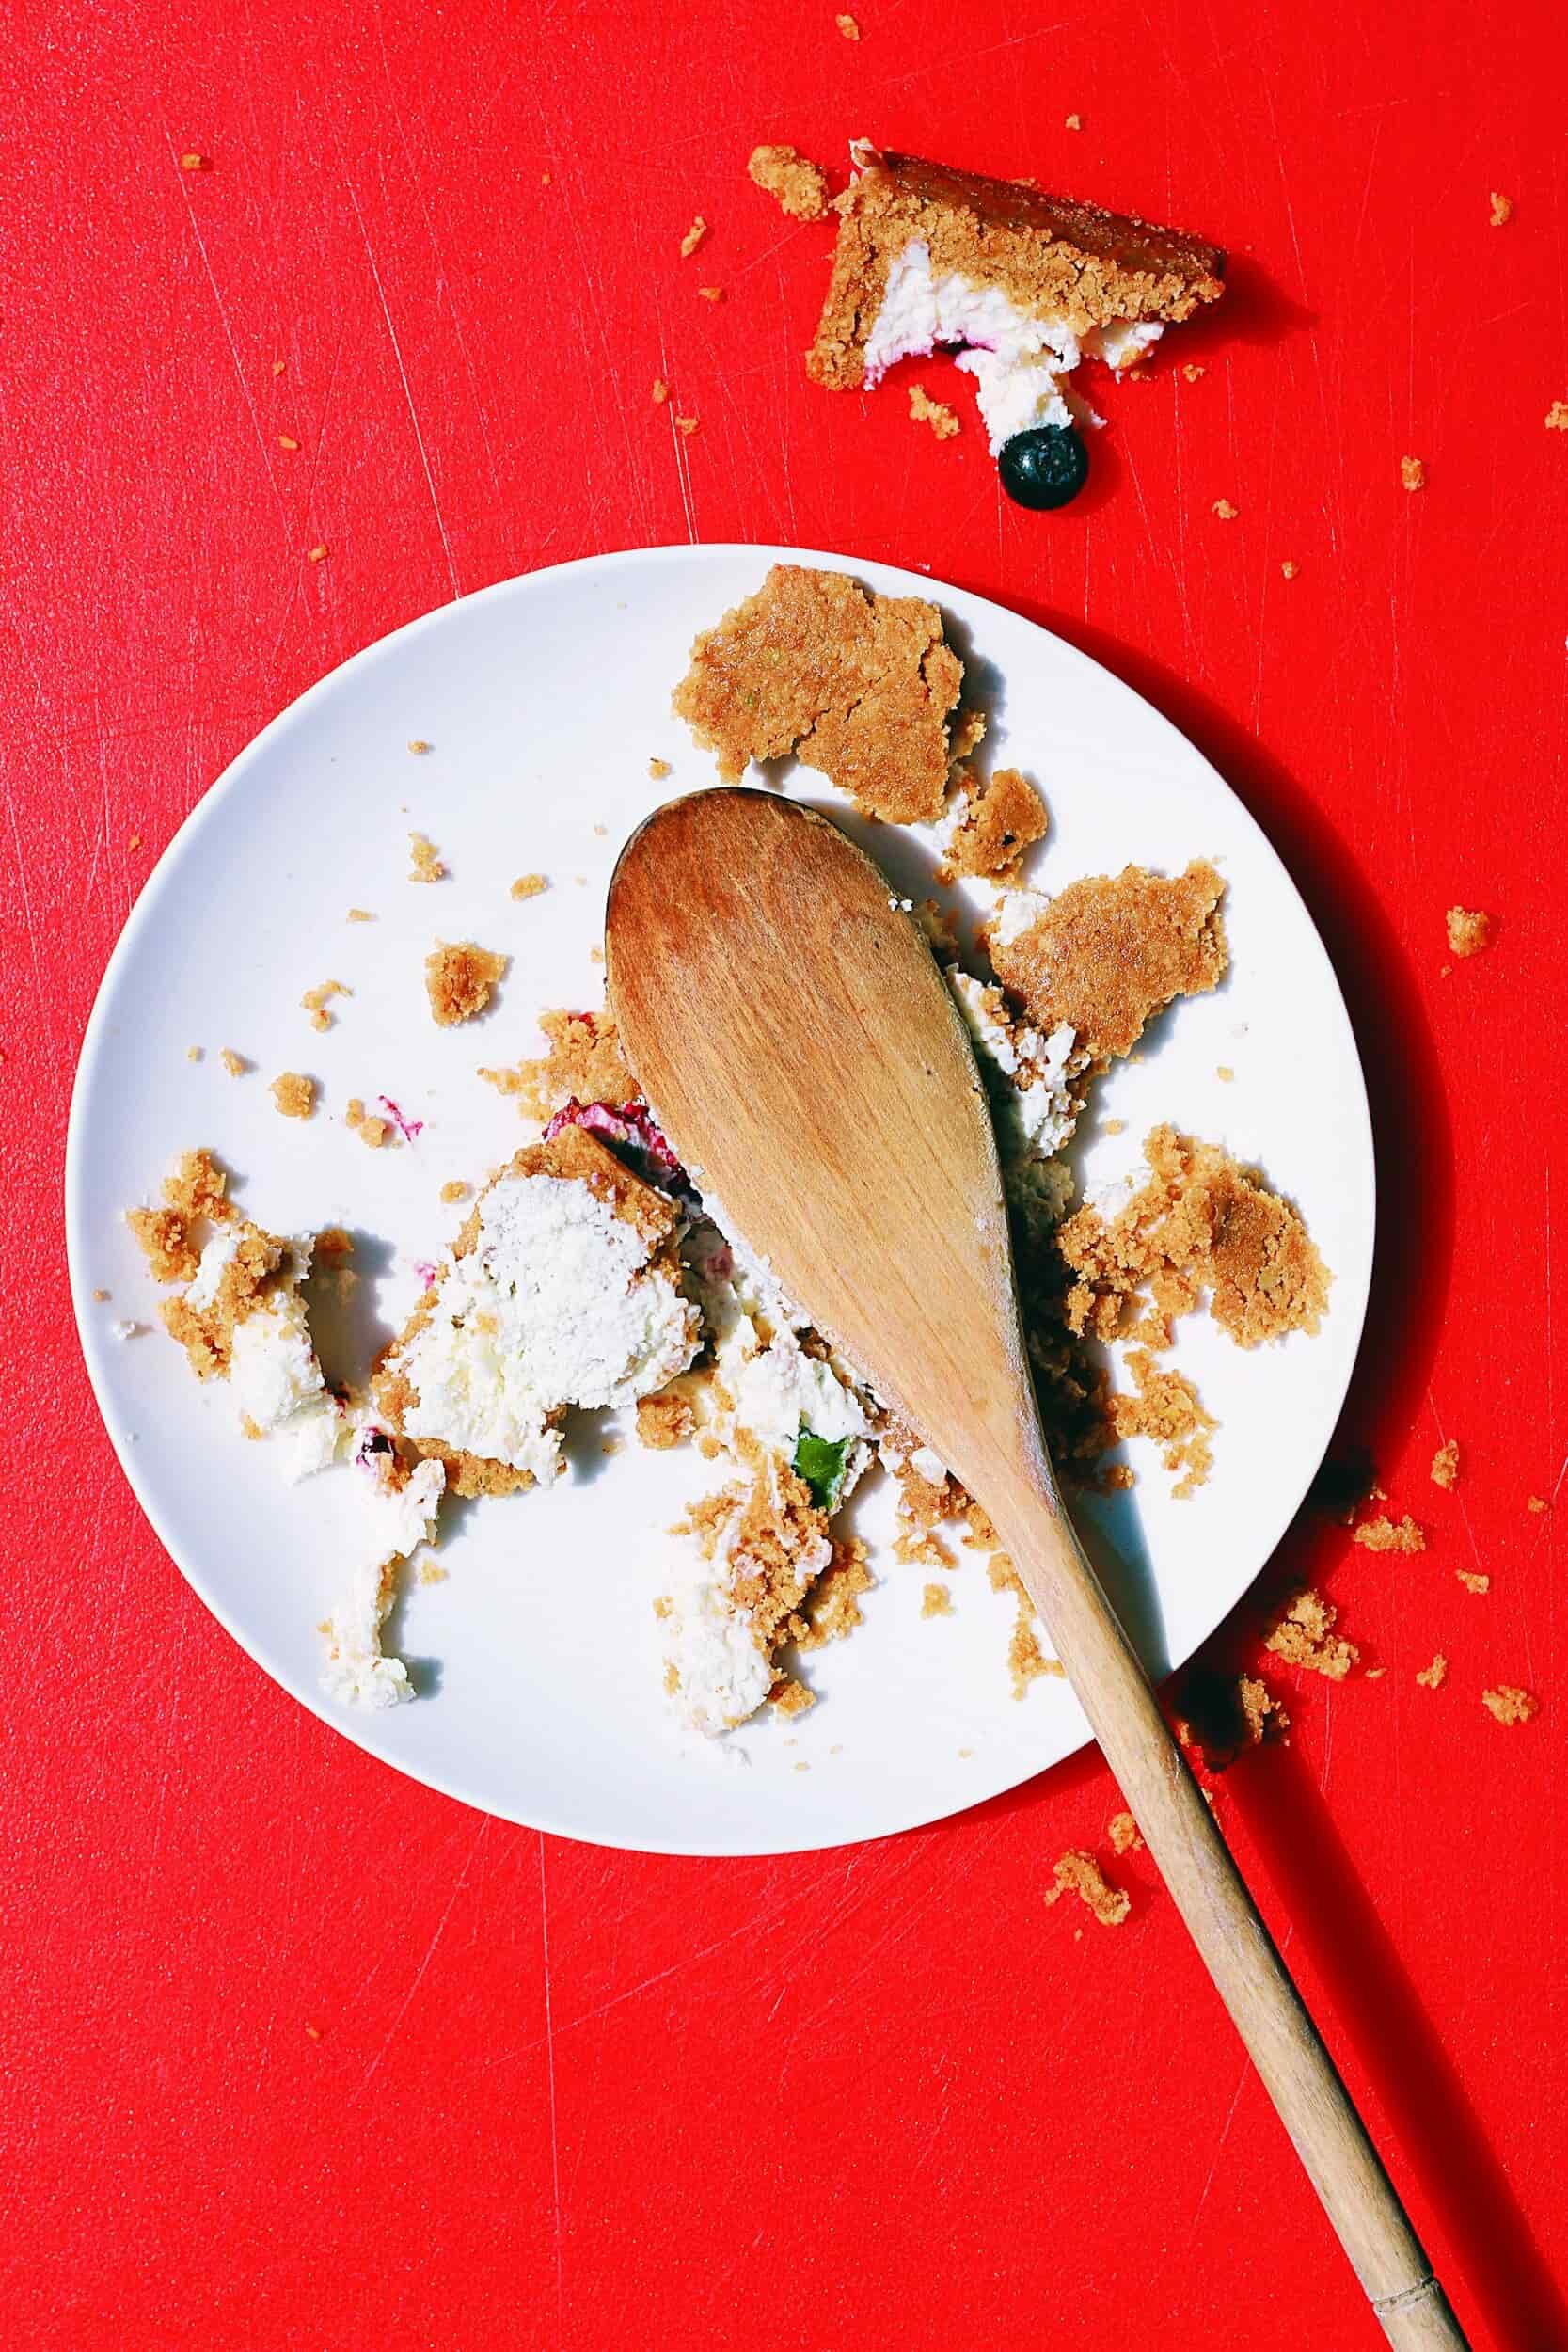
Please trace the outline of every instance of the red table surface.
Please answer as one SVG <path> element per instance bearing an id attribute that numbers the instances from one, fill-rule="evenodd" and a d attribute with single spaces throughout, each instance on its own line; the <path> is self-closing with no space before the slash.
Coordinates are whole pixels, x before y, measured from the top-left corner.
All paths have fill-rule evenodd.
<path id="1" fill-rule="evenodd" d="M 1386 1221 L 1374 1315 L 1344 1432 L 1432 1534 L 1424 1558 L 1371 1557 L 1321 1518 L 1291 1534 L 1283 1568 L 1320 1579 L 1377 1679 L 1275 1675 L 1294 1735 L 1225 1777 L 1218 1810 L 1480 2347 L 1564 2346 L 1564 1859 L 1557 1820 L 1564 1653 L 1556 1496 L 1567 1444 L 1552 1260 L 1553 1145 L 1561 1141 L 1567 439 L 1543 424 L 1568 387 L 1561 12 L 1336 12 L 1298 0 L 1179 8 L 855 0 L 861 40 L 841 38 L 831 4 L 278 7 L 78 3 L 13 16 L 0 65 L 4 102 L 3 1059 L 7 1213 L 23 1271 L 0 1295 L 19 1480 L 4 1599 L 5 2117 L 0 2336 L 40 2347 L 894 2347 L 1369 2345 L 1378 2334 L 1145 1856 L 1122 1865 L 1133 1914 L 1117 1933 L 1041 1897 L 1064 1848 L 1103 1845 L 1117 1795 L 1095 1755 L 926 1833 L 794 1861 L 670 1862 L 576 1847 L 478 1817 L 359 1755 L 272 1686 L 205 1613 L 139 1518 L 101 1431 L 70 1321 L 61 1240 L 60 1154 L 75 1052 L 103 963 L 151 861 L 221 768 L 278 708 L 355 649 L 433 605 L 514 573 L 630 543 L 756 538 L 919 565 L 1034 614 L 1116 669 L 1189 731 L 1267 825 L 1325 931 L 1354 1009 L 1377 1104 Z M 950 364 L 913 371 L 965 416 L 951 443 L 911 422 L 902 391 L 831 397 L 802 373 L 831 232 L 787 222 L 744 176 L 752 144 L 782 137 L 835 163 L 858 134 L 1196 226 L 1235 255 L 1229 303 L 1108 402 L 1091 492 L 1055 518 L 1007 505 Z M 1455 901 L 1499 918 L 1491 952 L 1445 973 L 1444 911 Z M 1479 1697 L 1498 1681 L 1541 1694 L 1534 1723 L 1500 1728 Z M 1433 1448 L 1457 1436 L 1465 1468 L 1451 1495 L 1428 1483 Z M 649 394 L 658 374 L 700 428 L 685 441 Z M 1257 1615 L 1243 1610 L 1216 1654 L 1251 1656 Z M 1414 1680 L 1438 1647 L 1452 1663 L 1440 1692 Z"/>

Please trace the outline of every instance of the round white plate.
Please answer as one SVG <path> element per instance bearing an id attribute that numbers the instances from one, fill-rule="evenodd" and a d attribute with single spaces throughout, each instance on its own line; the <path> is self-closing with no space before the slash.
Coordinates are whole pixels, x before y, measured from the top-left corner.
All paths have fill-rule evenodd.
<path id="1" fill-rule="evenodd" d="M 1005 1661 L 1013 1612 L 970 1552 L 950 1579 L 954 1615 L 922 1619 L 923 1570 L 882 1560 L 861 1629 L 807 1661 L 821 1704 L 800 1720 L 762 1719 L 714 1746 L 680 1730 L 661 1683 L 654 1597 L 665 1589 L 670 1523 L 707 1474 L 692 1452 L 605 1451 L 590 1422 L 558 1487 L 453 1511 L 440 1583 L 413 1585 L 395 1628 L 422 1689 L 418 1703 L 373 1716 L 336 1708 L 320 1694 L 318 1632 L 355 1534 L 356 1480 L 336 1473 L 286 1489 L 264 1446 L 244 1441 L 221 1384 L 199 1388 L 156 1323 L 156 1295 L 119 1213 L 150 1198 L 175 1152 L 203 1143 L 231 1166 L 245 1212 L 276 1232 L 344 1224 L 362 1235 L 361 1338 L 398 1327 L 461 1210 L 439 1202 L 447 1179 L 478 1180 L 528 1136 L 514 1105 L 474 1073 L 538 1052 L 537 1009 L 599 1003 L 603 894 L 619 844 L 657 800 L 716 780 L 669 706 L 693 638 L 784 558 L 847 569 L 875 588 L 939 598 L 993 714 L 987 753 L 1038 778 L 1053 818 L 1029 877 L 1046 888 L 1133 861 L 1171 871 L 1202 854 L 1226 873 L 1232 974 L 1220 993 L 1179 1006 L 1100 1089 L 1078 1160 L 1089 1189 L 1135 1167 L 1143 1134 L 1165 1119 L 1254 1159 L 1301 1205 L 1337 1280 L 1323 1332 L 1245 1355 L 1199 1317 L 1182 1327 L 1177 1355 L 1221 1422 L 1211 1482 L 1183 1502 L 1145 1444 L 1131 1494 L 1084 1506 L 1081 1524 L 1156 1670 L 1183 1661 L 1258 1575 L 1316 1472 L 1350 1378 L 1367 1302 L 1375 1215 L 1372 1150 L 1363 1079 L 1339 989 L 1307 914 L 1264 834 L 1196 751 L 1123 683 L 1042 628 L 986 600 L 875 563 L 767 548 L 692 546 L 616 553 L 515 580 L 436 612 L 345 663 L 265 729 L 197 808 L 158 864 L 113 955 L 84 1044 L 72 1110 L 66 1186 L 72 1289 L 87 1362 L 110 1435 L 143 1509 L 196 1591 L 269 1675 L 350 1738 L 413 1777 L 513 1820 L 614 1846 L 682 1853 L 769 1853 L 850 1842 L 930 1820 L 1021 1782 L 1080 1747 L 1087 1727 L 1063 1682 L 1041 1678 L 1015 1704 Z M 425 1005 L 422 959 L 440 939 L 473 939 L 514 959 L 497 1005 L 482 1024 L 438 1031 Z M 426 1125 L 415 1144 L 372 1152 L 342 1122 L 348 1098 L 386 1093 Z M 897 888 L 926 896 L 933 851 L 922 836 L 880 826 L 873 838 Z M 284 1069 L 315 1074 L 322 1101 L 309 1124 L 279 1118 L 267 1081 Z M 313 1032 L 300 995 L 329 978 L 350 987 L 329 1033 Z M 434 887 L 409 882 L 409 830 L 431 836 L 451 875 Z M 537 869 L 549 892 L 515 903 L 511 880 Z M 789 787 L 835 807 L 821 777 L 800 771 Z M 868 1534 L 891 1516 L 885 1490 L 863 1502 Z M 218 1060 L 228 1046 L 256 1065 L 238 1080 Z M 111 1327 L 127 1315 L 151 1327 L 125 1342 Z"/>

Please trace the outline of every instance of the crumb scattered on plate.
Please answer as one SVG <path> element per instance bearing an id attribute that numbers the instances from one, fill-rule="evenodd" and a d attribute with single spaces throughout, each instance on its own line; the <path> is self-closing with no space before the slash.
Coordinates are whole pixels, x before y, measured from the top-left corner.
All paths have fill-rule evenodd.
<path id="1" fill-rule="evenodd" d="M 219 1059 L 226 1072 L 232 1077 L 238 1077 L 248 1073 L 255 1066 L 232 1048 L 225 1047 L 220 1051 Z"/>
<path id="2" fill-rule="evenodd" d="M 1363 1522 L 1354 1529 L 1353 1538 L 1355 1544 L 1374 1553 L 1396 1552 L 1414 1555 L 1426 1549 L 1425 1534 L 1407 1513 L 1397 1523 L 1385 1513 Z"/>
<path id="3" fill-rule="evenodd" d="M 953 1614 L 950 1590 L 946 1585 L 939 1581 L 927 1581 L 923 1588 L 921 1613 L 922 1619 Z"/>
<path id="4" fill-rule="evenodd" d="M 412 864 L 408 879 L 414 882 L 434 883 L 446 877 L 447 869 L 433 843 L 422 833 L 413 832 L 409 836 Z"/>
<path id="5" fill-rule="evenodd" d="M 361 1098 L 354 1097 L 349 1100 L 345 1113 L 345 1123 L 369 1148 L 379 1149 L 388 1143 L 395 1131 L 391 1121 L 369 1113 Z"/>
<path id="6" fill-rule="evenodd" d="M 1531 1693 L 1513 1686 L 1498 1686 L 1482 1692 L 1482 1703 L 1499 1724 L 1512 1725 L 1530 1721 L 1539 1710 L 1539 1700 Z"/>
<path id="7" fill-rule="evenodd" d="M 548 887 L 547 878 L 544 874 L 535 872 L 523 875 L 514 881 L 510 888 L 510 897 L 516 901 L 526 900 L 544 893 Z"/>
<path id="8" fill-rule="evenodd" d="M 461 1180 L 449 1180 L 440 1186 L 439 1198 L 444 1204 L 452 1204 L 461 1201 L 470 1197 L 472 1186 Z"/>
<path id="9" fill-rule="evenodd" d="M 332 979 L 306 992 L 301 1000 L 301 1007 L 311 1014 L 311 1026 L 319 1031 L 326 1031 L 334 1025 L 334 1016 L 328 1009 L 331 999 L 338 995 L 350 996 L 353 992 L 341 983 Z"/>
<path id="10" fill-rule="evenodd" d="M 507 955 L 490 952 L 470 941 L 453 944 L 440 943 L 425 961 L 426 991 L 436 1025 L 454 1026 L 483 1014 L 491 1001 L 493 992 L 507 971 L 511 960 Z"/>
<path id="11" fill-rule="evenodd" d="M 651 779 L 657 782 L 666 779 L 673 771 L 672 763 L 657 755 L 650 757 L 648 764 L 648 773 Z"/>
<path id="12" fill-rule="evenodd" d="M 1004 767 L 983 781 L 965 768 L 958 773 L 941 876 L 944 882 L 958 876 L 979 876 L 1002 882 L 1012 882 L 1028 849 L 1046 836 L 1050 818 L 1038 791 L 1019 770 Z"/>
<path id="13" fill-rule="evenodd" d="M 1053 1867 L 1054 1883 L 1045 1896 L 1047 1905 L 1055 1903 L 1064 1894 L 1074 1893 L 1103 1927 L 1120 1926 L 1131 1911 L 1131 1899 L 1126 1891 L 1116 1887 L 1107 1881 L 1093 1855 L 1077 1849 L 1059 1856 Z"/>
<path id="14" fill-rule="evenodd" d="M 1083 1062 L 1096 1064 L 1131 1054 L 1149 1019 L 1178 997 L 1212 991 L 1226 974 L 1228 958 L 1220 906 L 1226 886 L 1213 866 L 1197 859 L 1173 878 L 1131 865 L 1116 877 L 1089 877 L 1069 884 L 1050 898 L 1022 891 L 1005 900 L 990 939 L 992 960 L 1001 982 L 1021 996 L 1032 1019 L 1048 1034 L 1065 1022 L 1076 1032 L 1076 1052 Z"/>
<path id="15" fill-rule="evenodd" d="M 300 1073 L 289 1072 L 278 1074 L 272 1082 L 270 1089 L 277 1107 L 280 1114 L 288 1118 L 304 1120 L 311 1117 L 315 1108 L 316 1089 L 315 1080 Z"/>
<path id="16" fill-rule="evenodd" d="M 696 1425 L 694 1410 L 689 1397 L 676 1389 L 662 1391 L 639 1400 L 636 1409 L 636 1433 L 641 1444 L 654 1451 L 670 1451 L 685 1443 L 692 1435 Z"/>

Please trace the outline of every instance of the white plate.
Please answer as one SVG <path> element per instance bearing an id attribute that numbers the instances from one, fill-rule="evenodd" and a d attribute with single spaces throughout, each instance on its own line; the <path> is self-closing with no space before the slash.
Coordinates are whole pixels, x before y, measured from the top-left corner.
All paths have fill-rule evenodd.
<path id="1" fill-rule="evenodd" d="M 761 548 L 693 546 L 614 554 L 521 578 L 437 611 L 347 662 L 266 728 L 195 810 L 150 877 L 105 974 L 78 1069 L 67 1168 L 72 1288 L 87 1361 L 111 1438 L 144 1510 L 195 1589 L 265 1671 L 347 1736 L 413 1777 L 509 1819 L 610 1845 L 672 1852 L 767 1853 L 846 1843 L 927 1821 L 1021 1782 L 1080 1747 L 1087 1728 L 1065 1685 L 1043 1678 L 1015 1704 L 1004 1663 L 1012 1613 L 971 1553 L 951 1580 L 955 1615 L 922 1620 L 923 1571 L 886 1563 L 860 1630 L 808 1661 L 821 1702 L 806 1718 L 751 1724 L 716 1749 L 677 1730 L 661 1687 L 653 1597 L 665 1588 L 666 1529 L 697 1482 L 690 1454 L 603 1453 L 591 1431 L 559 1487 L 456 1512 L 440 1584 L 415 1586 L 401 1613 L 401 1647 L 424 1665 L 420 1703 L 372 1717 L 337 1709 L 319 1694 L 317 1633 L 351 1530 L 356 1482 L 334 1474 L 291 1490 L 235 1428 L 223 1388 L 199 1389 L 161 1330 L 118 1342 L 114 1319 L 153 1320 L 156 1297 L 119 1212 L 155 1190 L 175 1151 L 209 1144 L 235 1169 L 245 1212 L 275 1231 L 343 1223 L 385 1245 L 361 1296 L 385 1329 L 399 1326 L 458 1210 L 438 1201 L 446 1179 L 480 1177 L 526 1137 L 514 1104 L 476 1079 L 475 1068 L 535 1053 L 538 1007 L 598 1001 L 603 893 L 618 845 L 659 798 L 715 780 L 668 706 L 692 639 L 784 557 L 847 569 L 879 589 L 937 596 L 989 690 L 991 755 L 1035 773 L 1049 797 L 1053 831 L 1033 869 L 1043 887 L 1134 861 L 1171 870 L 1206 854 L 1226 873 L 1232 975 L 1223 991 L 1179 1007 L 1101 1090 L 1081 1166 L 1091 1187 L 1134 1166 L 1139 1137 L 1163 1119 L 1253 1157 L 1300 1203 L 1337 1279 L 1323 1333 L 1247 1355 L 1193 1318 L 1177 1351 L 1221 1422 L 1210 1484 L 1182 1502 L 1145 1445 L 1132 1494 L 1085 1507 L 1083 1523 L 1156 1668 L 1183 1661 L 1258 1575 L 1305 1493 L 1334 1426 L 1358 1346 L 1371 1263 L 1375 1184 L 1365 1088 L 1340 992 L 1308 915 L 1263 834 L 1199 754 L 1127 686 L 1037 626 L 981 598 L 881 564 Z M 421 961 L 436 938 L 472 938 L 515 959 L 498 1006 L 482 1025 L 438 1032 L 425 1003 Z M 372 1152 L 341 1122 L 347 1098 L 386 1092 L 428 1124 L 414 1146 Z M 879 827 L 874 839 L 899 887 L 925 894 L 931 851 L 919 836 Z M 266 1082 L 285 1068 L 317 1074 L 324 1101 L 308 1125 L 277 1116 Z M 328 978 L 353 988 L 329 1033 L 312 1032 L 300 994 Z M 428 888 L 408 882 L 410 828 L 436 841 L 451 878 Z M 512 902 L 515 875 L 546 872 L 548 894 Z M 258 1065 L 238 1081 L 218 1061 L 227 1045 Z M 800 771 L 793 785 L 832 806 L 819 777 Z M 866 1500 L 868 1533 L 886 1521 L 886 1494 Z M 668 784 L 649 780 L 650 755 L 673 763 Z"/>

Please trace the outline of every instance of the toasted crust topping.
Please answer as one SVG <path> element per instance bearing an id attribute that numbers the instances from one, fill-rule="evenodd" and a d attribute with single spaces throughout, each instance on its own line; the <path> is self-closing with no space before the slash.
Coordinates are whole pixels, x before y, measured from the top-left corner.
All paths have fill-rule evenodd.
<path id="1" fill-rule="evenodd" d="M 992 935 L 992 960 L 1002 982 L 1022 996 L 1032 1018 L 1047 1033 L 1064 1021 L 1077 1032 L 1080 1051 L 1090 1064 L 1131 1054 L 1148 1022 L 1176 997 L 1212 991 L 1227 969 L 1227 951 L 1220 908 L 1226 883 L 1212 864 L 1196 860 L 1178 877 L 1166 878 L 1132 865 L 1116 877 L 1094 877 L 1069 884 L 1050 900 L 1037 919 L 1010 943 Z"/>
<path id="2" fill-rule="evenodd" d="M 1037 789 L 1016 769 L 999 769 L 986 781 L 960 772 L 958 813 L 944 861 L 946 877 L 977 876 L 1002 882 L 1011 881 L 1027 850 L 1047 834 L 1049 815 Z"/>
<path id="3" fill-rule="evenodd" d="M 609 1012 L 590 1013 L 554 1008 L 539 1014 L 539 1025 L 549 1043 L 546 1056 L 518 1064 L 515 1069 L 482 1068 L 478 1074 L 503 1093 L 517 1097 L 524 1114 L 545 1123 L 574 1096 L 580 1103 L 624 1104 L 639 1098 L 638 1083 L 620 1052 L 616 1025 Z"/>

